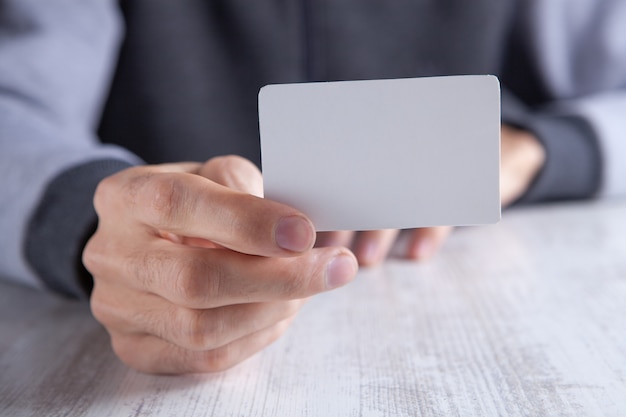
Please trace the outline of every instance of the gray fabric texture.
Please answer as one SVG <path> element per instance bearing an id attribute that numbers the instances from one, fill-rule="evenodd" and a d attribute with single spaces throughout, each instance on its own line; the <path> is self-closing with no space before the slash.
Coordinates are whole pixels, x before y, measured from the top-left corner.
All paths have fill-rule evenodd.
<path id="1" fill-rule="evenodd" d="M 96 227 L 96 214 L 93 207 L 92 197 L 99 180 L 130 166 L 130 164 L 116 159 L 111 160 L 97 160 L 70 168 L 54 178 L 53 182 L 49 184 L 29 222 L 24 246 L 26 258 L 46 287 L 64 295 L 75 297 L 81 297 L 89 293 L 92 287 L 91 278 L 81 262 L 83 247 Z M 59 231 L 64 235 L 58 236 Z"/>
<path id="2" fill-rule="evenodd" d="M 26 260 L 24 249 L 29 222 L 47 187 L 55 177 L 73 166 L 100 159 L 112 159 L 138 164 L 139 159 L 123 149 L 99 144 L 95 132 L 111 77 L 121 33 L 121 23 L 115 2 L 99 0 L 3 0 L 0 4 L 0 194 L 0 278 L 42 286 L 41 279 Z M 49 247 L 68 244 L 63 237 L 75 235 L 52 224 L 49 228 L 56 229 L 54 240 L 48 242 Z M 68 211 L 67 216 L 74 216 L 80 208 L 79 204 L 74 211 Z"/>

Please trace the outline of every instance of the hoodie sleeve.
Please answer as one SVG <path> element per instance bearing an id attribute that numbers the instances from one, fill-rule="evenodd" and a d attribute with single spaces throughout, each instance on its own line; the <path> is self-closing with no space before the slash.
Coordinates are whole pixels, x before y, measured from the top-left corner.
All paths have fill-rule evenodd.
<path id="1" fill-rule="evenodd" d="M 547 164 L 524 199 L 529 200 L 544 200 L 562 198 L 626 196 L 626 73 L 626 2 L 619 0 L 584 0 L 573 2 L 565 0 L 529 0 L 520 3 L 519 31 L 525 38 L 525 48 L 547 99 L 532 108 L 528 116 L 520 124 L 534 133 L 547 149 Z"/>
<path id="2" fill-rule="evenodd" d="M 115 0 L 3 0 L 0 5 L 0 278 L 38 287 L 45 287 L 74 296 L 84 295 L 85 282 L 80 263 L 82 245 L 96 221 L 91 201 L 96 184 L 103 178 L 117 171 L 141 162 L 137 157 L 120 148 L 99 144 L 95 132 L 113 70 L 122 28 Z"/>

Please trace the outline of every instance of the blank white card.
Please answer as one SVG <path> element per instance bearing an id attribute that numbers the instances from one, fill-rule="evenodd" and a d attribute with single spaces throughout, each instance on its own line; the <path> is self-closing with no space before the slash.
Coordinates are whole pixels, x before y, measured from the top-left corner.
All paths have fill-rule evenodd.
<path id="1" fill-rule="evenodd" d="M 308 215 L 318 231 L 339 230 L 369 230 L 391 228 L 410 228 L 443 225 L 472 225 L 494 223 L 500 219 L 499 175 L 500 139 L 500 88 L 496 76 L 481 75 L 403 79 L 268 85 L 259 92 L 259 116 L 265 197 L 293 206 Z"/>

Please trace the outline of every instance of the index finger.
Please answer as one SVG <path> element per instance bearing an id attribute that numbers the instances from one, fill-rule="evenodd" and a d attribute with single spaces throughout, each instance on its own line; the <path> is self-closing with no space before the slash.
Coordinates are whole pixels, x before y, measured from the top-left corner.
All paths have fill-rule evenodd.
<path id="1" fill-rule="evenodd" d="M 179 172 L 160 172 L 130 169 L 125 174 L 128 178 L 117 178 L 123 183 L 122 198 L 126 211 L 137 221 L 152 228 L 184 236 L 209 240 L 227 248 L 243 253 L 265 256 L 290 256 L 310 250 L 313 246 L 315 239 L 315 230 L 310 220 L 298 210 L 282 204 L 233 190 L 195 174 Z"/>

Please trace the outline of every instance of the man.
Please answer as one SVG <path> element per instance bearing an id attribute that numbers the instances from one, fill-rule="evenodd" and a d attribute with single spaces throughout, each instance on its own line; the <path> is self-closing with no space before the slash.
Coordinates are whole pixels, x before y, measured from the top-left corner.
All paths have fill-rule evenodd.
<path id="1" fill-rule="evenodd" d="M 336 232 L 317 237 L 310 220 L 294 209 L 262 198 L 255 94 L 267 83 L 485 73 L 498 74 L 503 84 L 502 204 L 578 198 L 625 193 L 623 163 L 626 156 L 622 115 L 626 109 L 626 60 L 622 19 L 626 14 L 624 3 L 617 0 L 569 2 L 513 1 L 402 1 L 365 0 L 285 1 L 127 0 L 118 4 L 112 0 L 4 0 L 0 5 L 0 131 L 2 191 L 0 277 L 77 296 L 91 293 L 92 311 L 110 333 L 114 350 L 125 363 L 142 371 L 168 373 L 214 371 L 234 365 L 279 337 L 308 296 L 343 285 L 354 277 L 358 264 L 375 265 L 383 261 L 398 231 Z M 433 255 L 449 231 L 445 228 L 411 230 L 407 257 L 421 259 Z"/>

